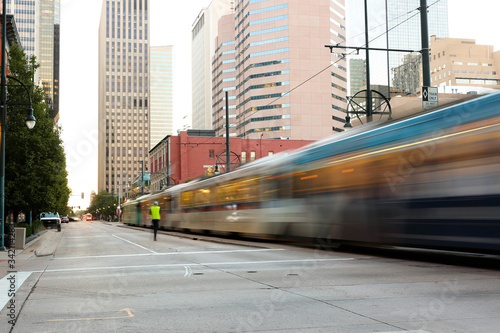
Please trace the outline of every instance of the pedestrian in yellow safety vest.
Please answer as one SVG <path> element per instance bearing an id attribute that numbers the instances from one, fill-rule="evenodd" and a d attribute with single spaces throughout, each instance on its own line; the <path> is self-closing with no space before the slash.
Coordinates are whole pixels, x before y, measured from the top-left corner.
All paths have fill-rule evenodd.
<path id="1" fill-rule="evenodd" d="M 161 209 L 157 201 L 155 201 L 153 206 L 151 206 L 150 210 L 151 218 L 153 223 L 154 233 L 154 241 L 156 241 L 159 224 L 161 213 Z"/>

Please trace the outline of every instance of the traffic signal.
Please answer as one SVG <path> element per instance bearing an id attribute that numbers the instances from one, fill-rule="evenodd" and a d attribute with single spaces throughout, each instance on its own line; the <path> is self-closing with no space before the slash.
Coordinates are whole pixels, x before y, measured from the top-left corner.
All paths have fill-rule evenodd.
<path id="1" fill-rule="evenodd" d="M 81 198 L 84 199 L 84 192 L 81 193 Z"/>

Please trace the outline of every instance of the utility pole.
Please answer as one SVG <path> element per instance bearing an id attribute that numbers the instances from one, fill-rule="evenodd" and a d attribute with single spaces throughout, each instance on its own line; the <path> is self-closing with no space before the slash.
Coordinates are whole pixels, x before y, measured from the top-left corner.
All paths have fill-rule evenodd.
<path id="1" fill-rule="evenodd" d="M 368 23 L 368 19 L 367 0 L 364 0 L 365 23 L 365 33 L 366 55 L 366 75 L 367 81 L 366 79 L 367 84 L 366 107 L 366 121 L 371 123 L 372 119 L 372 95 L 371 91 L 370 72 L 369 48 L 369 40 Z"/>
<path id="2" fill-rule="evenodd" d="M 170 185 L 170 135 L 167 140 L 167 154 L 166 158 L 167 158 L 166 164 L 167 168 L 167 188 L 170 187 L 171 183 Z"/>
<path id="3" fill-rule="evenodd" d="M 230 150 L 229 131 L 229 108 L 228 95 L 228 91 L 225 92 L 226 106 L 226 172 L 230 172 Z"/>
<path id="4" fill-rule="evenodd" d="M 144 195 L 144 160 L 142 161 L 141 178 L 141 195 Z"/>
<path id="5" fill-rule="evenodd" d="M 421 28 L 422 60 L 423 82 L 423 87 L 431 87 L 430 67 L 429 36 L 428 28 L 427 5 L 427 0 L 420 0 L 420 6 Z"/>

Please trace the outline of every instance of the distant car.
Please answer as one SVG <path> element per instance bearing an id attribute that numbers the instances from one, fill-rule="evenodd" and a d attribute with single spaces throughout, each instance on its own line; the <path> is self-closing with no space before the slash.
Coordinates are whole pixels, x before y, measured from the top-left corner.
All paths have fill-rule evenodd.
<path id="1" fill-rule="evenodd" d="M 76 217 L 69 217 L 69 221 L 72 222 L 80 221 L 80 218 Z"/>
<path id="2" fill-rule="evenodd" d="M 62 218 L 61 216 L 61 223 L 69 223 L 69 218 L 67 216 L 63 216 Z"/>

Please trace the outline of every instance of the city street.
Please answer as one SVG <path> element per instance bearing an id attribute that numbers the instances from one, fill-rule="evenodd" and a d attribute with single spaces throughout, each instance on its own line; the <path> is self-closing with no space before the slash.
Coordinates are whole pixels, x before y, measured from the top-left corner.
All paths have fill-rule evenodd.
<path id="1" fill-rule="evenodd" d="M 2 255 L 0 328 L 1 332 L 418 332 L 497 332 L 499 325 L 500 271 L 486 268 L 467 267 L 371 255 L 369 251 L 353 253 L 296 247 L 284 244 L 235 240 L 207 241 L 205 236 L 182 237 L 162 232 L 155 243 L 151 230 L 140 230 L 119 226 L 115 223 L 83 222 L 63 224 L 62 232 L 50 230 L 24 251 L 17 251 L 15 266 L 18 289 L 14 298 L 9 299 L 6 255 Z M 14 327 L 10 323 L 12 315 L 18 319 Z"/>

